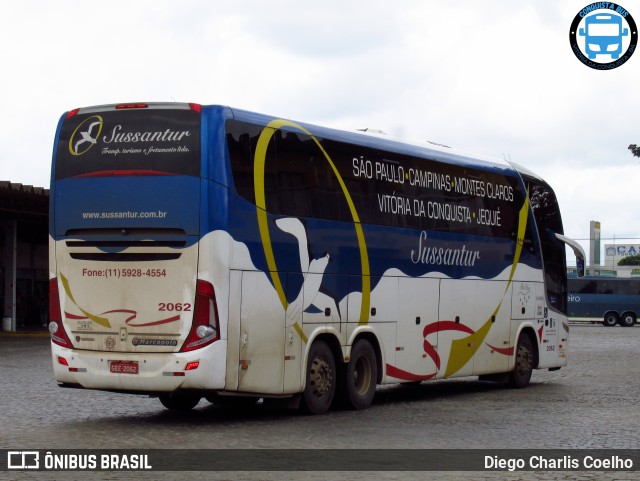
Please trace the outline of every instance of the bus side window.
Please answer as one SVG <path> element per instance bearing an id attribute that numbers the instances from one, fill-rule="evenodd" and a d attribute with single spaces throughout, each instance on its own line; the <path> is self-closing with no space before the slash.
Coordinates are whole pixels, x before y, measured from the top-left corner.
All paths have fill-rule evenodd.
<path id="1" fill-rule="evenodd" d="M 597 285 L 596 281 L 590 281 L 586 283 L 585 283 L 583 287 L 579 292 L 581 293 L 588 294 L 595 294 L 597 291 Z"/>
<path id="2" fill-rule="evenodd" d="M 233 175 L 233 181 L 236 190 L 241 197 L 255 205 L 254 175 L 253 168 L 253 158 L 257 142 L 261 131 L 260 127 L 250 124 L 229 120 L 226 124 L 226 135 L 228 151 Z"/>
<path id="3" fill-rule="evenodd" d="M 279 131 L 276 137 L 276 157 L 278 177 L 278 194 L 280 198 L 279 209 L 275 213 L 300 217 L 308 217 L 335 220 L 350 220 L 350 211 L 340 187 L 335 172 L 314 139 L 304 133 L 285 131 Z M 317 142 L 324 143 L 322 139 L 316 137 Z"/>

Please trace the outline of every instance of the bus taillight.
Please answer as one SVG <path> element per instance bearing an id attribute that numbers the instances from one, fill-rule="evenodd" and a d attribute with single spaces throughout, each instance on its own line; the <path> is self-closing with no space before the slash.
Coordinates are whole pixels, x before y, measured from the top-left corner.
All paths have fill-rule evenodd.
<path id="1" fill-rule="evenodd" d="M 199 113 L 201 113 L 202 109 L 202 108 L 201 104 L 193 103 L 189 103 L 189 106 L 192 111 Z"/>
<path id="2" fill-rule="evenodd" d="M 217 308 L 214 289 L 212 284 L 203 280 L 197 280 L 196 293 L 192 326 L 188 336 L 181 350 L 183 352 L 198 349 L 210 344 L 220 338 Z"/>
<path id="3" fill-rule="evenodd" d="M 53 342 L 63 347 L 73 348 L 62 323 L 62 319 L 60 305 L 57 278 L 52 278 L 49 283 L 49 329 L 51 336 Z"/>

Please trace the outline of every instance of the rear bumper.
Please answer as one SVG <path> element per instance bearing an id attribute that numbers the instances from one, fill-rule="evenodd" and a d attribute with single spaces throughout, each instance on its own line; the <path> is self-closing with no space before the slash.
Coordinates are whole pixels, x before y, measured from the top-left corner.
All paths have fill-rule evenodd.
<path id="1" fill-rule="evenodd" d="M 181 353 L 129 353 L 98 351 L 87 351 L 64 348 L 52 342 L 52 358 L 55 381 L 65 384 L 77 385 L 90 389 L 151 393 L 170 392 L 180 389 L 209 390 L 222 390 L 225 386 L 226 360 L 226 340 L 218 340 L 212 344 L 196 351 Z M 110 361 L 134 361 L 138 363 L 138 374 L 110 373 Z M 185 369 L 188 363 L 199 362 L 198 368 L 187 371 Z M 68 365 L 61 364 L 59 358 L 65 359 Z"/>

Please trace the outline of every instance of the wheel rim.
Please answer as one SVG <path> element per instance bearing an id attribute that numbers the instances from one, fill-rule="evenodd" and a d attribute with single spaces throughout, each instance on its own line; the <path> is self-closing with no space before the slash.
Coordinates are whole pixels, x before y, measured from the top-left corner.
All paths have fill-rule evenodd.
<path id="1" fill-rule="evenodd" d="M 321 398 L 330 392 L 333 384 L 333 373 L 330 365 L 322 357 L 315 357 L 312 363 L 310 373 L 310 383 L 313 388 L 312 392 L 317 398 Z"/>
<path id="2" fill-rule="evenodd" d="M 371 366 L 368 359 L 364 356 L 361 356 L 356 362 L 353 374 L 353 380 L 356 392 L 360 395 L 363 395 L 367 393 L 370 387 L 371 383 Z"/>

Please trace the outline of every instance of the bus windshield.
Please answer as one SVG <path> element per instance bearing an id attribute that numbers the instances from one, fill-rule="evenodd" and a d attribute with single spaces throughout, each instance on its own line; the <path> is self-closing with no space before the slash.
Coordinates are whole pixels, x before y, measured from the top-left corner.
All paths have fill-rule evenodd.
<path id="1" fill-rule="evenodd" d="M 566 282 L 566 255 L 564 243 L 555 235 L 564 233 L 560 212 L 555 193 L 547 183 L 541 180 L 525 174 L 523 176 L 528 188 L 531 206 L 538 230 L 542 252 L 547 297 L 550 304 L 561 313 L 566 313 L 567 309 Z"/>

